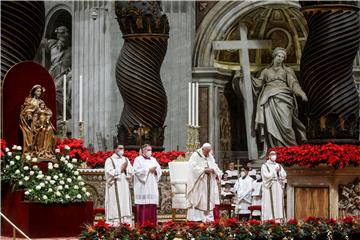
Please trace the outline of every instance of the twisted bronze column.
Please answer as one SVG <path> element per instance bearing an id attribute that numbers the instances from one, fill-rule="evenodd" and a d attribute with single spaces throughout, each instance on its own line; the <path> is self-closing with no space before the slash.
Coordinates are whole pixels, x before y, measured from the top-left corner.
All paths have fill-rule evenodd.
<path id="1" fill-rule="evenodd" d="M 329 141 L 341 143 L 354 143 L 358 142 L 359 134 L 358 124 L 359 108 L 359 97 L 353 77 L 353 65 L 354 59 L 359 47 L 360 39 L 360 21 L 358 12 L 358 8 L 354 3 L 344 1 L 328 2 L 313 1 L 311 2 L 302 2 L 302 11 L 308 24 L 309 34 L 306 44 L 303 51 L 300 68 L 301 79 L 303 88 L 309 99 L 307 115 L 308 138 L 310 142 L 317 143 L 323 143 Z"/>
<path id="2" fill-rule="evenodd" d="M 126 145 L 130 148 L 138 148 L 140 144 L 148 143 L 155 147 L 162 149 L 164 137 L 164 123 L 167 111 L 167 97 L 160 76 L 160 69 L 167 50 L 167 42 L 169 35 L 169 26 L 167 18 L 163 12 L 158 1 L 117 1 L 115 4 L 117 19 L 125 41 L 116 65 L 116 80 L 124 102 L 124 106 L 118 126 L 118 142 Z"/>
<path id="3" fill-rule="evenodd" d="M 14 65 L 22 61 L 33 60 L 40 44 L 45 25 L 45 9 L 43 1 L 1 1 L 1 78 L 3 81 L 5 73 Z"/>

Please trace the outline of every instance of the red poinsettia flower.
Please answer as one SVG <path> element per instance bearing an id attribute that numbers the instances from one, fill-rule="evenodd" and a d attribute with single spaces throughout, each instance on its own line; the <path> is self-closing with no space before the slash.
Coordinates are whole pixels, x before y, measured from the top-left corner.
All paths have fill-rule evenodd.
<path id="1" fill-rule="evenodd" d="M 314 222 L 318 219 L 317 218 L 312 216 L 308 216 L 305 221 L 305 222 L 309 223 Z"/>
<path id="2" fill-rule="evenodd" d="M 298 223 L 297 219 L 290 219 L 287 223 L 291 225 L 297 225 Z"/>
<path id="3" fill-rule="evenodd" d="M 253 219 L 251 219 L 247 222 L 251 225 L 260 225 L 261 222 L 259 220 Z"/>
<path id="4" fill-rule="evenodd" d="M 187 221 L 186 224 L 186 226 L 190 228 L 190 229 L 194 229 L 197 228 L 198 223 L 193 221 Z"/>
<path id="5" fill-rule="evenodd" d="M 271 219 L 272 220 L 267 220 L 263 222 L 273 225 L 276 225 L 277 224 L 275 220 Z"/>
<path id="6" fill-rule="evenodd" d="M 115 152 L 111 151 L 109 152 L 98 152 L 91 154 L 88 155 L 87 160 L 87 165 L 92 168 L 103 168 L 106 160 L 108 158 Z M 173 161 L 174 160 L 178 157 L 182 155 L 185 155 L 185 152 L 169 151 L 171 152 L 155 152 L 153 153 L 153 157 L 157 159 L 158 163 L 162 166 L 167 166 L 169 162 Z M 139 152 L 133 150 L 129 151 L 125 151 L 123 155 L 129 159 L 132 165 L 135 159 L 135 158 L 139 156 Z"/>
<path id="7" fill-rule="evenodd" d="M 129 231 L 131 231 L 131 227 L 130 224 L 126 223 L 121 223 L 121 225 L 120 226 L 127 229 Z"/>
<path id="8" fill-rule="evenodd" d="M 360 166 L 360 146 L 353 145 L 347 144 L 343 145 L 339 145 L 332 143 L 328 143 L 323 145 L 317 145 L 305 144 L 297 146 L 275 147 L 269 150 L 276 150 L 278 157 L 276 161 L 287 166 L 297 165 L 300 166 L 314 167 L 320 164 L 327 164 L 335 168 L 343 168 L 350 165 L 356 166 Z"/>
<path id="9" fill-rule="evenodd" d="M 92 168 L 103 168 L 105 164 L 106 159 L 110 157 L 114 152 L 112 151 L 108 152 L 97 152 L 89 155 L 89 156 L 86 162 L 87 165 Z"/>
<path id="10" fill-rule="evenodd" d="M 98 223 L 93 226 L 96 228 L 103 228 L 107 230 L 109 229 L 109 224 L 106 223 L 104 219 L 101 219 L 97 222 Z"/>
<path id="11" fill-rule="evenodd" d="M 2 139 L 0 139 L 0 157 L 3 157 L 5 155 L 6 141 Z"/>
<path id="12" fill-rule="evenodd" d="M 83 144 L 83 140 L 80 139 L 68 138 L 63 139 L 65 140 L 57 139 L 56 144 L 56 148 L 58 148 L 60 150 L 61 154 L 68 154 L 71 158 L 75 158 L 82 161 L 86 161 L 89 155 L 89 153 L 87 149 Z M 68 152 L 65 148 L 65 146 L 71 147 L 70 148 L 70 150 Z"/>
<path id="13" fill-rule="evenodd" d="M 153 222 L 146 220 L 141 227 L 143 228 L 150 229 L 154 229 L 156 226 Z"/>
<path id="14" fill-rule="evenodd" d="M 349 216 L 345 217 L 341 220 L 345 223 L 349 223 L 350 224 L 354 223 L 354 221 L 353 217 Z"/>
<path id="15" fill-rule="evenodd" d="M 330 218 L 326 220 L 326 223 L 329 224 L 333 224 L 337 222 L 336 219 L 332 218 Z"/>
<path id="16" fill-rule="evenodd" d="M 230 218 L 225 220 L 224 219 L 223 225 L 226 227 L 230 227 L 234 226 L 238 224 L 238 220 L 235 218 Z"/>

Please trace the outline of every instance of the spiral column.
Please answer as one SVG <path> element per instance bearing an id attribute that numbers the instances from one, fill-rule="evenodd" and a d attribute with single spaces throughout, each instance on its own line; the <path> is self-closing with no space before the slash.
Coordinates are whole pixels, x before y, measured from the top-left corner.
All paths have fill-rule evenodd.
<path id="1" fill-rule="evenodd" d="M 160 77 L 160 69 L 167 50 L 167 42 L 169 35 L 169 24 L 166 16 L 162 11 L 161 7 L 158 1 L 117 1 L 115 4 L 117 19 L 125 41 L 116 65 L 116 81 L 123 99 L 124 106 L 118 126 L 118 142 L 127 145 L 128 148 L 136 148 L 145 143 L 151 144 L 156 149 L 162 149 L 164 138 L 164 123 L 167 111 L 167 99 L 165 90 Z"/>
<path id="2" fill-rule="evenodd" d="M 359 47 L 360 39 L 360 21 L 357 7 L 349 2 L 344 1 L 328 2 L 313 1 L 311 2 L 302 2 L 302 11 L 308 24 L 309 32 L 308 38 L 303 51 L 300 68 L 302 86 L 308 97 L 309 101 L 307 112 L 307 120 L 308 138 L 311 143 L 323 143 L 329 141 L 341 143 L 357 143 L 359 135 L 358 123 L 359 109 L 359 98 L 353 77 L 353 65 L 354 59 Z"/>
<path id="3" fill-rule="evenodd" d="M 45 25 L 45 9 L 43 1 L 1 1 L 1 80 L 3 80 L 6 73 L 13 65 L 22 61 L 33 60 L 40 44 Z"/>

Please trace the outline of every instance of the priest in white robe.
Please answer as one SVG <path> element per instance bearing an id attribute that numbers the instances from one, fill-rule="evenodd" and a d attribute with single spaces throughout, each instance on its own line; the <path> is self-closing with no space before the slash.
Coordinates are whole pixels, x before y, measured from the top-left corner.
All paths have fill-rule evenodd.
<path id="1" fill-rule="evenodd" d="M 129 182 L 133 176 L 134 170 L 128 158 L 123 156 L 124 152 L 124 145 L 120 145 L 115 149 L 115 153 L 110 157 L 106 159 L 105 166 L 106 189 L 105 192 L 105 212 L 106 222 L 112 226 L 116 227 L 121 223 L 126 223 L 132 225 L 132 204 L 130 191 L 129 186 Z"/>
<path id="2" fill-rule="evenodd" d="M 134 184 L 134 192 L 136 212 L 136 224 L 141 226 L 146 222 L 157 223 L 157 206 L 159 202 L 159 198 L 158 183 L 161 177 L 162 172 L 159 164 L 156 159 L 152 155 L 152 149 L 150 145 L 146 144 L 142 148 L 142 155 L 135 158 L 133 166 L 135 171 Z"/>
<path id="3" fill-rule="evenodd" d="M 269 159 L 262 165 L 261 170 L 261 175 L 263 180 L 263 184 L 262 207 L 262 220 L 275 220 L 276 222 L 280 222 L 284 219 L 285 215 L 284 211 L 284 189 L 286 181 L 286 173 L 284 169 L 280 164 L 276 163 L 276 152 L 272 150 L 269 154 Z"/>
<path id="4" fill-rule="evenodd" d="M 236 182 L 233 189 L 234 189 L 234 193 L 236 193 L 236 208 L 235 212 L 239 215 L 239 219 L 242 220 L 248 220 L 250 216 L 250 212 L 252 212 L 247 208 L 251 205 L 252 195 L 251 197 L 253 179 L 249 176 L 249 172 L 247 167 L 243 167 L 241 170 L 239 179 Z"/>
<path id="5" fill-rule="evenodd" d="M 187 216 L 187 221 L 196 221 L 209 222 L 214 220 L 213 209 L 214 211 L 215 206 L 220 204 L 218 181 L 221 179 L 222 171 L 218 167 L 213 156 L 210 152 L 212 148 L 209 143 L 205 143 L 202 147 L 194 152 L 191 156 L 189 160 L 190 172 L 187 187 L 187 205 L 188 209 Z"/>

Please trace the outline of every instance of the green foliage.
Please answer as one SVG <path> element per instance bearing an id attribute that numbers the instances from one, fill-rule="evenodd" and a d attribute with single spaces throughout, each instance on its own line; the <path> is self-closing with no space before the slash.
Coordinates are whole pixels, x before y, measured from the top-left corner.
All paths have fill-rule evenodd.
<path id="1" fill-rule="evenodd" d="M 32 158 L 28 155 L 22 156 L 21 147 L 19 146 L 14 146 L 11 152 L 8 148 L 1 160 L 1 179 L 2 181 L 10 184 L 13 188 L 24 189 L 25 199 L 31 201 L 46 203 L 59 203 L 82 202 L 87 201 L 90 195 L 85 186 L 85 184 L 77 169 L 79 163 L 77 159 L 70 159 L 69 155 L 62 156 L 60 154 L 56 156 L 56 162 L 47 162 L 47 167 L 45 162 L 38 163 L 37 158 Z M 40 170 L 38 164 L 44 164 L 47 169 L 47 174 Z"/>

